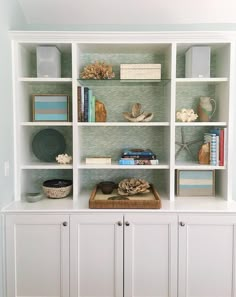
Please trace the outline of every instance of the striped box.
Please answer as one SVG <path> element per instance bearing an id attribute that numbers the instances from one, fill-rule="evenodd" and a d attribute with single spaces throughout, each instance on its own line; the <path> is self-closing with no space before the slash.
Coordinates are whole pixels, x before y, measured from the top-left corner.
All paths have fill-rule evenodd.
<path id="1" fill-rule="evenodd" d="M 69 96 L 67 95 L 60 95 L 62 94 L 54 95 L 43 95 L 39 94 L 41 95 L 34 95 L 32 96 L 33 100 L 33 121 L 69 121 Z"/>
<path id="2" fill-rule="evenodd" d="M 176 175 L 176 192 L 178 196 L 214 196 L 215 194 L 215 171 L 213 170 L 177 170 Z"/>

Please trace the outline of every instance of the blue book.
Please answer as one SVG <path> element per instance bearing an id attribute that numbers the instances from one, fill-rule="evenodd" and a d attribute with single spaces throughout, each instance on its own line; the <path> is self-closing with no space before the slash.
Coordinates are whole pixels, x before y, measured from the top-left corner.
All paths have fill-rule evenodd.
<path id="1" fill-rule="evenodd" d="M 92 90 L 90 89 L 88 89 L 88 122 L 92 122 L 92 95 L 93 97 L 92 93 Z"/>
<path id="2" fill-rule="evenodd" d="M 84 87 L 84 122 L 88 122 L 88 102 L 89 94 L 88 96 L 89 90 L 89 88 L 88 87 Z"/>
<path id="3" fill-rule="evenodd" d="M 205 143 L 209 142 L 210 144 L 210 165 L 217 166 L 218 161 L 217 160 L 217 139 L 216 137 L 217 135 L 213 133 L 204 133 L 204 141 Z"/>
<path id="4" fill-rule="evenodd" d="M 125 156 L 139 156 L 137 155 L 144 156 L 154 156 L 155 154 L 149 149 L 129 149 L 125 148 L 127 149 L 123 149 L 123 151 L 122 155 Z"/>

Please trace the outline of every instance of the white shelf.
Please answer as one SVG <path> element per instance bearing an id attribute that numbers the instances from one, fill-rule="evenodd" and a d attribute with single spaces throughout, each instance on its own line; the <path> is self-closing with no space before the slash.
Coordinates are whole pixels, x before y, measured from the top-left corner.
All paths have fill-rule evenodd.
<path id="1" fill-rule="evenodd" d="M 175 122 L 175 126 L 178 127 L 178 126 L 181 127 L 186 127 L 191 126 L 195 127 L 193 126 L 199 127 L 204 126 L 202 127 L 212 126 L 223 127 L 227 126 L 227 123 L 225 122 Z"/>
<path id="2" fill-rule="evenodd" d="M 59 83 L 65 83 L 70 82 L 70 83 L 72 82 L 72 78 L 47 78 L 25 77 L 20 77 L 19 80 L 21 82 L 36 82 L 41 83 L 43 82 L 48 83 L 52 83 L 50 82 L 54 83 L 56 82 Z"/>
<path id="3" fill-rule="evenodd" d="M 89 199 L 91 192 L 88 191 L 80 193 L 78 199 L 73 199 L 69 197 L 61 199 L 51 199 L 45 198 L 37 202 L 33 203 L 29 203 L 25 201 L 15 201 L 11 203 L 2 210 L 2 212 L 7 213 L 11 213 L 30 212 L 28 213 L 53 212 L 90 212 L 88 213 L 95 212 L 119 212 L 158 213 L 162 213 L 179 212 L 181 213 L 186 212 L 199 213 L 197 212 L 214 213 L 229 213 L 236 214 L 236 201 L 226 201 L 217 197 L 176 197 L 176 201 L 169 201 L 168 196 L 166 200 L 164 195 L 160 193 L 162 204 L 161 209 L 89 209 Z"/>
<path id="4" fill-rule="evenodd" d="M 228 82 L 228 78 L 226 77 L 217 77 L 215 78 L 176 78 L 176 83 L 213 83 Z"/>
<path id="5" fill-rule="evenodd" d="M 60 164 L 56 163 L 38 162 L 32 162 L 30 163 L 21 165 L 21 169 L 73 169 L 73 165 L 71 164 Z"/>
<path id="6" fill-rule="evenodd" d="M 195 162 L 180 162 L 176 161 L 175 169 L 182 170 L 225 170 L 226 168 L 226 166 L 221 166 L 203 165 L 199 164 Z"/>
<path id="7" fill-rule="evenodd" d="M 168 122 L 80 122 L 79 121 L 78 126 L 128 126 L 162 126 L 170 126 L 170 123 Z"/>
<path id="8" fill-rule="evenodd" d="M 53 122 L 49 121 L 51 122 L 21 122 L 21 124 L 19 125 L 24 126 L 34 127 L 37 126 L 72 126 L 72 122 Z"/>

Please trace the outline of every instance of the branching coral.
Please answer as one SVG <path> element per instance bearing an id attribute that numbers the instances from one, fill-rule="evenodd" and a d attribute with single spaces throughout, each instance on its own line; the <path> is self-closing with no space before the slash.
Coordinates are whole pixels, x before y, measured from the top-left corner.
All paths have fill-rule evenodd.
<path id="1" fill-rule="evenodd" d="M 111 79 L 115 77 L 115 73 L 112 70 L 112 66 L 103 62 L 96 61 L 95 63 L 85 66 L 83 71 L 82 71 L 80 75 L 82 79 Z"/>
<path id="2" fill-rule="evenodd" d="M 60 154 L 56 157 L 56 161 L 60 164 L 67 164 L 71 163 L 72 159 L 72 157 L 67 154 Z"/>
<path id="3" fill-rule="evenodd" d="M 179 111 L 177 111 L 176 116 L 177 120 L 184 122 L 190 122 L 195 121 L 198 117 L 198 115 L 194 113 L 194 110 L 192 109 L 186 109 L 184 108 Z"/>

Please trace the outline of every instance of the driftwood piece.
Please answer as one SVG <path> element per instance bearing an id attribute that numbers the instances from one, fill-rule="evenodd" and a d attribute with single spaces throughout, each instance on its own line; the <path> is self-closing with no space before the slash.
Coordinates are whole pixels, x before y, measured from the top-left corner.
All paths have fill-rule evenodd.
<path id="1" fill-rule="evenodd" d="M 202 145 L 199 151 L 198 156 L 199 164 L 210 164 L 210 143 L 206 143 Z"/>
<path id="2" fill-rule="evenodd" d="M 107 112 L 105 106 L 101 101 L 97 100 L 96 99 L 95 106 L 95 121 L 98 122 L 106 122 L 107 118 Z"/>

